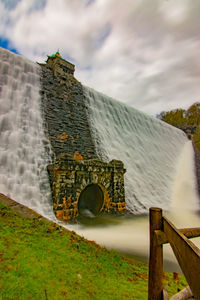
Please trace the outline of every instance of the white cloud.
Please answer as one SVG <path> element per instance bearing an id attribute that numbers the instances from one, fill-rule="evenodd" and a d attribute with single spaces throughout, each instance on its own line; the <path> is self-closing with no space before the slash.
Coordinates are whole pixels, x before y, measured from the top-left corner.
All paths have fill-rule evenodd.
<path id="1" fill-rule="evenodd" d="M 170 1 L 169 2 L 165 1 L 164 0 L 160 7 L 160 10 L 167 22 L 174 24 L 182 23 L 185 19 L 187 17 L 187 13 L 191 4 L 189 1 L 191 2 L 190 0 L 188 1 L 176 0 L 176 5 L 174 5 L 174 2 Z"/>
<path id="2" fill-rule="evenodd" d="M 181 107 L 187 107 L 198 100 L 200 73 L 199 50 L 200 46 L 199 33 L 200 18 L 198 12 L 200 8 L 200 2 L 196 0 L 167 0 L 156 0 L 152 1 L 146 0 L 98 0 L 94 1 L 82 0 L 49 0 L 43 1 L 42 5 L 38 6 L 38 1 L 31 1 L 22 0 L 8 10 L 3 4 L 5 0 L 0 0 L 0 15 L 1 19 L 0 34 L 9 38 L 20 53 L 34 61 L 45 60 L 47 54 L 51 54 L 59 49 L 64 58 L 69 60 L 76 64 L 76 77 L 83 83 L 150 114 L 155 114 L 161 111 Z"/>

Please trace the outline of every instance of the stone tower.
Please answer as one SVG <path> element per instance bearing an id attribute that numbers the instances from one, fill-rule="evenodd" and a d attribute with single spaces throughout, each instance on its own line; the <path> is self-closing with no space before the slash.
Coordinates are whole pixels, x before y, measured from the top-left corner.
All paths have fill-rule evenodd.
<path id="1" fill-rule="evenodd" d="M 91 132 L 91 126 L 88 116 L 88 111 L 81 83 L 77 81 L 74 77 L 75 66 L 62 58 L 58 52 L 56 54 L 48 57 L 46 64 L 41 64 L 42 71 L 41 86 L 42 108 L 44 117 L 46 134 L 49 138 L 54 155 L 53 162 L 48 168 L 50 179 L 54 211 L 58 219 L 67 221 L 72 220 L 80 214 L 83 214 L 88 211 L 94 215 L 107 211 L 113 212 L 125 210 L 124 181 L 124 167 L 121 161 L 114 160 L 108 163 L 103 162 L 98 158 Z"/>

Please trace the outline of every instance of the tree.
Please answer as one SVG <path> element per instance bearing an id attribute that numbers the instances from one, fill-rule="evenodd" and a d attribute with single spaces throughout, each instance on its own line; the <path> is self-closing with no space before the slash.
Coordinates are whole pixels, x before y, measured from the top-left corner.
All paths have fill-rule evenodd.
<path id="1" fill-rule="evenodd" d="M 179 126 L 185 124 L 186 124 L 185 114 L 185 110 L 183 109 L 176 109 L 168 112 L 161 112 L 158 118 L 165 122 L 174 126 Z"/>
<path id="2" fill-rule="evenodd" d="M 178 109 L 172 110 L 168 112 L 162 112 L 156 117 L 159 119 L 167 123 L 182 129 L 183 130 L 187 133 L 188 129 L 192 134 L 193 140 L 196 146 L 199 150 L 200 152 L 200 103 L 198 102 L 197 102 L 192 105 L 186 110 L 182 109 Z"/>
<path id="3" fill-rule="evenodd" d="M 199 151 L 200 151 L 200 125 L 198 125 L 194 134 L 193 135 L 193 140 L 195 144 Z"/>
<path id="4" fill-rule="evenodd" d="M 187 124 L 190 125 L 199 125 L 200 123 L 200 103 L 198 102 L 195 103 L 191 106 L 190 106 L 186 112 Z"/>

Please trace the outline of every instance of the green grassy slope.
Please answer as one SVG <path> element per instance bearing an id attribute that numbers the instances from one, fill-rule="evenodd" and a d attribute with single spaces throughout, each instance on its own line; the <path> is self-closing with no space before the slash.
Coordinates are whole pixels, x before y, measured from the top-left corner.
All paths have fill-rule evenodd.
<path id="1" fill-rule="evenodd" d="M 95 242 L 90 242 L 72 232 L 69 232 L 61 227 L 38 216 L 28 218 L 20 215 L 8 206 L 0 202 L 0 224 L 1 228 L 0 233 L 0 272 L 1 276 L 0 295 L 0 299 L 6 300 L 9 299 L 15 300 L 42 299 L 49 300 L 60 299 L 107 299 L 105 300 L 114 299 L 147 299 L 147 286 L 148 282 L 147 275 L 148 269 L 146 264 L 133 259 L 129 259 L 114 251 L 98 246 Z M 183 278 L 179 278 L 179 284 L 176 284 L 172 278 L 172 274 L 166 274 L 166 280 L 167 290 L 172 294 L 177 292 L 178 288 L 187 286 Z"/>

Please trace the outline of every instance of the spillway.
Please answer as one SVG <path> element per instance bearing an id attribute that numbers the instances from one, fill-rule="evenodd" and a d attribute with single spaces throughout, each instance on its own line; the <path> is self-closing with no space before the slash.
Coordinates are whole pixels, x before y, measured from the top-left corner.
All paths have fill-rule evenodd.
<path id="1" fill-rule="evenodd" d="M 84 95 L 83 100 L 87 108 L 87 116 L 90 125 L 90 129 L 95 146 L 95 150 L 99 158 L 105 162 L 115 159 L 122 160 L 127 171 L 125 175 L 125 187 L 126 203 L 129 210 L 135 214 L 147 213 L 150 206 L 158 206 L 168 210 L 173 198 L 180 161 L 181 154 L 188 142 L 185 134 L 181 131 L 156 119 L 95 91 L 87 87 L 83 87 Z M 53 218 L 48 174 L 46 168 L 54 156 L 44 122 L 43 109 L 40 92 L 41 88 L 41 66 L 4 49 L 0 48 L 0 173 L 0 191 L 14 199 L 34 209 L 44 215 Z M 193 156 L 192 149 L 188 155 Z"/>
<path id="2" fill-rule="evenodd" d="M 89 122 L 91 134 L 97 156 L 106 163 L 115 159 L 122 160 L 126 168 L 125 179 L 125 192 L 127 208 L 134 214 L 139 214 L 147 213 L 150 206 L 158 206 L 164 209 L 172 208 L 175 213 L 170 216 L 180 227 L 197 225 L 200 218 L 188 210 L 198 210 L 198 197 L 196 191 L 196 182 L 194 170 L 194 155 L 191 142 L 187 140 L 185 134 L 179 130 L 158 120 L 110 98 L 87 87 L 83 87 L 84 95 L 83 100 L 87 110 L 87 117 Z M 29 207 L 46 217 L 57 222 L 53 213 L 47 165 L 54 160 L 54 154 L 44 119 L 44 113 L 41 98 L 41 66 L 1 48 L 0 48 L 0 192 Z M 87 238 L 93 239 L 103 245 L 136 255 L 148 256 L 148 225 L 147 218 L 136 218 L 124 220 L 120 223 L 113 226 L 85 227 L 78 224 L 70 226 L 60 222 L 65 227 L 72 228 Z M 55 107 L 54 98 L 50 110 L 51 114 L 66 106 Z M 81 140 L 85 140 L 86 134 Z M 72 119 L 70 124 L 74 124 Z M 53 134 L 53 139 L 57 138 Z"/>
<path id="3" fill-rule="evenodd" d="M 0 49 L 0 192 L 31 208 L 44 215 L 53 215 L 50 203 L 50 193 L 49 180 L 46 167 L 51 160 L 51 149 L 50 144 L 44 133 L 44 129 L 42 115 L 40 97 L 40 68 L 37 64 L 30 61 L 1 48 Z"/>
<path id="4" fill-rule="evenodd" d="M 125 175 L 125 195 L 127 207 L 135 214 L 147 213 L 149 207 L 154 206 L 162 207 L 164 209 L 169 209 L 173 196 L 180 156 L 188 142 L 187 138 L 183 132 L 169 125 L 130 107 L 96 91 L 88 87 L 84 87 L 85 94 L 88 107 L 88 116 L 91 125 L 93 138 L 99 156 L 102 160 L 107 161 L 114 159 L 122 160 L 127 171 Z M 194 155 L 192 150 L 189 155 Z"/>

